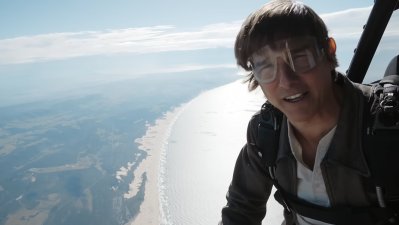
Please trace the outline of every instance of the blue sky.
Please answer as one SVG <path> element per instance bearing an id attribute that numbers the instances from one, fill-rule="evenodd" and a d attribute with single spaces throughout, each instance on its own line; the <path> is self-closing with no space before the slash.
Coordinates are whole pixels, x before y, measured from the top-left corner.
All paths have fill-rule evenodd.
<path id="1" fill-rule="evenodd" d="M 264 3 L 263 1 L 226 0 L 218 1 L 179 1 L 175 0 L 165 1 L 128 1 L 124 0 L 114 1 L 84 1 L 76 0 L 62 1 L 40 0 L 29 3 L 20 0 L 10 1 L 0 0 L 0 17 L 0 48 L 4 54 L 0 60 L 0 64 L 33 62 L 38 61 L 79 57 L 84 56 L 133 52 L 141 54 L 148 53 L 179 51 L 187 51 L 214 48 L 231 48 L 235 36 L 242 20 L 251 12 Z M 321 14 L 325 14 L 353 8 L 361 8 L 371 6 L 373 1 L 343 1 L 339 3 L 328 1 L 304 1 Z M 348 27 L 346 19 L 344 24 L 340 25 Z"/>
<path id="2" fill-rule="evenodd" d="M 10 1 L 0 0 L 0 82 L 0 93 L 4 96 L 7 84 L 7 91 L 34 88 L 42 90 L 51 83 L 54 89 L 86 83 L 106 82 L 110 80 L 131 78 L 145 74 L 190 71 L 213 68 L 235 68 L 233 49 L 234 40 L 242 22 L 249 14 L 267 1 L 253 0 L 204 0 L 200 1 L 154 0 L 138 1 L 116 0 L 112 1 L 98 0 L 72 0 L 64 1 L 42 0 L 28 1 L 16 0 Z M 341 67 L 339 69 L 344 72 L 348 66 L 360 34 L 369 14 L 373 0 L 351 0 L 332 1 L 307 0 L 303 1 L 319 13 L 329 27 L 330 35 L 336 38 L 338 46 L 337 52 Z M 398 49 L 399 26 L 397 12 L 387 33 L 387 44 L 382 46 L 380 53 L 389 58 L 395 54 L 393 49 Z M 370 70 L 381 71 L 381 68 L 372 66 Z M 18 83 L 22 81 L 26 84 Z"/>
<path id="3" fill-rule="evenodd" d="M 178 0 L 148 0 L 144 1 L 120 0 L 113 1 L 109 0 L 72 0 L 64 1 L 42 0 L 29 1 L 17 0 L 10 1 L 6 0 L 0 0 L 0 38 L 7 38 L 25 35 L 65 32 L 75 32 L 93 30 L 115 29 L 156 26 L 162 25 L 175 26 L 182 29 L 187 29 L 199 27 L 215 23 L 224 23 L 243 19 L 251 12 L 266 2 L 257 0 L 219 0 L 215 1 L 207 0 L 188 0 L 184 1 Z M 350 8 L 363 7 L 369 6 L 373 4 L 372 0 L 346 0 L 335 1 L 305 0 L 304 2 L 310 5 L 319 13 L 325 13 L 337 11 Z"/>

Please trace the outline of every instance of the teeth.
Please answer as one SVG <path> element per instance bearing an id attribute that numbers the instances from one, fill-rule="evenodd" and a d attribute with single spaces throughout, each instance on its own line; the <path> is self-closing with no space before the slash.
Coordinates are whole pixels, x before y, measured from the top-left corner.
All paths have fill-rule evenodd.
<path id="1" fill-rule="evenodd" d="M 298 98 L 302 96 L 304 94 L 301 93 L 299 94 L 294 95 L 284 98 L 288 100 L 293 100 Z"/>

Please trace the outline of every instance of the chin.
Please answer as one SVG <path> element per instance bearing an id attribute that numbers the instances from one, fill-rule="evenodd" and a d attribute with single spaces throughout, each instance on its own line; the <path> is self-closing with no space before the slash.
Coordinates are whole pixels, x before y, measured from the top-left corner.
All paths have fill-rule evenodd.
<path id="1" fill-rule="evenodd" d="M 306 110 L 297 110 L 285 113 L 284 113 L 290 122 L 305 122 L 311 120 L 312 116 L 312 115 L 309 111 L 309 110 L 304 109 Z"/>

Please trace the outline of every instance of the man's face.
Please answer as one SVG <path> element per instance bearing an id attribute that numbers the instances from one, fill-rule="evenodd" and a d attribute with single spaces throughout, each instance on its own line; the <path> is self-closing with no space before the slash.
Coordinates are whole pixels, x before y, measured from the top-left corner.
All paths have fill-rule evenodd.
<path id="1" fill-rule="evenodd" d="M 259 84 L 267 99 L 276 107 L 285 114 L 291 122 L 306 122 L 318 116 L 323 119 L 323 115 L 328 114 L 329 105 L 334 97 L 331 72 L 334 68 L 334 64 L 327 60 L 324 54 L 318 56 L 317 49 L 311 48 L 305 44 L 297 44 L 288 42 L 284 39 L 276 42 L 279 44 L 270 44 L 270 46 L 281 46 L 279 47 L 269 47 L 270 53 L 262 54 L 266 56 L 255 58 L 263 53 L 258 51 L 252 61 L 262 62 L 263 67 L 254 64 L 254 73 L 258 73 L 255 77 L 260 81 Z M 301 49 L 301 46 L 307 49 Z"/>

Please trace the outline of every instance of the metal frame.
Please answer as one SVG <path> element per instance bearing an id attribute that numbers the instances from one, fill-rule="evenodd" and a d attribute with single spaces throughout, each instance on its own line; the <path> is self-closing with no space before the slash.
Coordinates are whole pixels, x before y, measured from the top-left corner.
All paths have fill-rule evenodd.
<path id="1" fill-rule="evenodd" d="M 347 71 L 347 76 L 353 81 L 358 83 L 362 83 L 376 50 L 387 25 L 390 19 L 393 12 L 394 11 L 399 8 L 399 0 L 376 0 L 363 31 L 348 70 Z"/>

